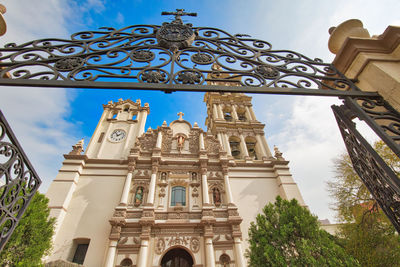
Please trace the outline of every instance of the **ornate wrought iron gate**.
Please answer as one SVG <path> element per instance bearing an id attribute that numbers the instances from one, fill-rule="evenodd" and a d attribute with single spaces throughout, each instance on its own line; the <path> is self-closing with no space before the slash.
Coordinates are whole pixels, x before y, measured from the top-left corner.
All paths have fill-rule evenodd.
<path id="1" fill-rule="evenodd" d="M 397 178 L 356 130 L 350 119 L 356 116 L 367 123 L 398 156 L 400 156 L 400 114 L 381 98 L 378 93 L 362 91 L 331 64 L 324 63 L 319 59 L 312 59 L 294 51 L 284 50 L 272 50 L 272 46 L 266 41 L 254 39 L 245 34 L 230 34 L 220 29 L 205 27 L 194 27 L 190 24 L 183 24 L 181 17 L 185 15 L 195 16 L 195 13 L 187 13 L 180 9 L 175 12 L 163 12 L 163 15 L 175 15 L 175 21 L 161 25 L 136 25 L 117 30 L 113 28 L 102 28 L 97 31 L 87 31 L 73 34 L 70 39 L 45 39 L 32 41 L 19 45 L 12 43 L 0 49 L 0 85 L 11 86 L 94 88 L 152 90 L 161 90 L 169 93 L 175 91 L 223 92 L 328 96 L 336 96 L 344 98 L 344 105 L 340 107 L 332 106 L 346 145 L 356 170 L 400 233 L 400 213 L 398 209 L 400 197 L 400 186 Z M 5 202 L 1 202 L 1 215 L 5 214 Z M 6 225 L 0 220 L 0 229 Z"/>

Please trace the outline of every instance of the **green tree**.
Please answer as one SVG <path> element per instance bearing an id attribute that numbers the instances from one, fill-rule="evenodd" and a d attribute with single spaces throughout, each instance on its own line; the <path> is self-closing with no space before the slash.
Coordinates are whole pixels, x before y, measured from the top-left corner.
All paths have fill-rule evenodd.
<path id="1" fill-rule="evenodd" d="M 41 266 L 41 258 L 49 253 L 52 245 L 51 240 L 53 233 L 55 219 L 49 217 L 48 199 L 42 194 L 36 193 L 26 210 L 6 245 L 0 255 L 0 262 L 1 266 Z"/>
<path id="2" fill-rule="evenodd" d="M 353 257 L 349 256 L 339 244 L 337 239 L 324 230 L 320 229 L 317 217 L 312 215 L 305 207 L 300 206 L 296 200 L 287 201 L 278 196 L 274 204 L 269 204 L 264 207 L 262 214 L 257 215 L 256 222 L 252 222 L 249 231 L 249 241 L 250 245 L 246 255 L 248 257 L 250 266 L 262 267 L 263 266 L 359 266 L 357 261 Z"/>
<path id="3" fill-rule="evenodd" d="M 334 161 L 335 179 L 328 183 L 328 190 L 335 201 L 333 208 L 337 213 L 337 218 L 343 223 L 339 228 L 339 237 L 343 239 L 343 243 L 346 251 L 358 260 L 362 266 L 400 266 L 400 239 L 395 230 L 367 189 L 352 167 L 351 160 L 347 154 L 343 154 Z M 399 176 L 400 161 L 394 153 L 380 140 L 373 145 L 376 150 L 394 172 Z"/>

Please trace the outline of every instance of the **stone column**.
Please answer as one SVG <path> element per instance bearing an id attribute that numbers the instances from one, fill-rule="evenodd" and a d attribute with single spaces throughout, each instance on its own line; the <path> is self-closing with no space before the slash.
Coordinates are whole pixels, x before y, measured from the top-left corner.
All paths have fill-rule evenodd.
<path id="1" fill-rule="evenodd" d="M 245 106 L 246 113 L 249 120 L 250 121 L 256 120 L 252 117 L 252 113 L 251 115 L 250 110 L 248 106 Z"/>
<path id="2" fill-rule="evenodd" d="M 232 115 L 234 119 L 234 120 L 238 120 L 238 114 L 237 116 L 236 106 L 235 105 L 231 105 L 232 109 Z"/>
<path id="3" fill-rule="evenodd" d="M 137 267 L 148 267 L 147 262 L 149 255 L 149 240 L 147 239 L 142 239 L 137 262 Z"/>
<path id="4" fill-rule="evenodd" d="M 268 145 L 265 137 L 264 136 L 260 136 L 260 140 L 261 139 L 264 146 L 264 148 L 266 152 L 268 158 L 272 158 L 273 157 Z"/>
<path id="5" fill-rule="evenodd" d="M 213 104 L 213 116 L 214 120 L 217 119 L 219 119 L 218 113 L 217 106 L 216 104 Z"/>
<path id="6" fill-rule="evenodd" d="M 209 196 L 208 191 L 208 186 L 207 177 L 206 172 L 207 174 L 207 170 L 206 168 L 202 168 L 201 172 L 202 176 L 202 188 L 203 200 L 203 204 L 210 204 Z"/>
<path id="7" fill-rule="evenodd" d="M 200 151 L 201 150 L 205 150 L 204 137 L 203 133 L 200 133 L 199 140 Z"/>
<path id="8" fill-rule="evenodd" d="M 220 119 L 224 119 L 224 117 L 222 109 L 222 105 L 221 104 L 217 104 L 219 116 Z"/>
<path id="9" fill-rule="evenodd" d="M 157 148 L 161 149 L 162 141 L 162 132 L 160 128 L 157 136 L 156 147 Z"/>
<path id="10" fill-rule="evenodd" d="M 105 264 L 104 266 L 107 267 L 112 267 L 114 266 L 114 262 L 116 253 L 117 240 L 110 240 L 110 241 L 107 253 Z"/>
<path id="11" fill-rule="evenodd" d="M 147 200 L 147 204 L 154 204 L 155 194 L 156 179 L 158 168 L 159 167 L 153 166 L 152 171 L 151 179 L 149 187 L 149 192 Z"/>
<path id="12" fill-rule="evenodd" d="M 249 108 L 248 106 L 248 108 L 253 119 L 252 120 L 256 121 L 256 117 L 253 109 L 251 105 Z"/>
<path id="13" fill-rule="evenodd" d="M 234 237 L 234 242 L 235 258 L 236 266 L 246 266 L 245 263 L 243 251 L 240 237 Z"/>
<path id="14" fill-rule="evenodd" d="M 147 117 L 147 110 L 144 109 L 139 112 L 138 117 L 137 119 L 139 124 L 137 130 L 137 137 L 139 137 L 144 133 L 145 129 L 145 125 Z"/>
<path id="15" fill-rule="evenodd" d="M 256 138 L 258 147 L 259 147 L 262 154 L 261 156 L 264 157 L 268 157 L 266 150 L 264 146 L 264 143 L 262 141 L 262 137 L 258 134 L 256 134 Z"/>
<path id="16" fill-rule="evenodd" d="M 240 141 L 241 139 L 240 145 L 242 152 L 244 156 L 245 157 L 249 157 L 248 151 L 247 148 L 244 137 L 241 133 L 240 135 Z"/>
<path id="17" fill-rule="evenodd" d="M 225 139 L 224 141 L 227 152 L 228 155 L 231 156 L 232 156 L 231 147 L 230 149 L 229 139 L 226 133 L 224 135 L 223 133 L 223 138 Z"/>
<path id="18" fill-rule="evenodd" d="M 217 135 L 217 137 L 221 146 L 223 151 L 227 151 L 226 146 L 223 140 L 223 137 L 221 132 L 218 132 Z"/>
<path id="19" fill-rule="evenodd" d="M 211 237 L 207 237 L 205 238 L 206 254 L 206 265 L 204 266 L 211 267 L 215 267 L 215 263 L 214 250 L 213 246 L 212 239 Z M 236 265 L 239 266 L 245 266 L 243 265 Z"/>
<path id="20" fill-rule="evenodd" d="M 225 170 L 224 173 L 224 179 L 225 189 L 227 200 L 228 205 L 229 203 L 233 203 L 233 198 L 231 189 L 230 185 L 229 178 L 227 170 Z"/>
<path id="21" fill-rule="evenodd" d="M 122 196 L 121 195 L 120 205 L 125 206 L 127 205 L 129 193 L 131 185 L 132 177 L 134 169 L 134 165 L 132 165 L 128 167 L 128 173 L 126 177 L 124 186 Z"/>

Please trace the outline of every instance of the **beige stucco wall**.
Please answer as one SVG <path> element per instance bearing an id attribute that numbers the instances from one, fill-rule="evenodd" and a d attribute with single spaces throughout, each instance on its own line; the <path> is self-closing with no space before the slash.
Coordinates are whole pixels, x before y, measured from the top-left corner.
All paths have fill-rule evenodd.
<path id="1" fill-rule="evenodd" d="M 100 175 L 81 176 L 72 198 L 69 204 L 64 220 L 55 239 L 53 253 L 49 259 L 50 261 L 61 258 L 71 260 L 72 254 L 71 250 L 74 238 L 90 238 L 90 244 L 84 261 L 85 266 L 102 266 L 108 243 L 108 238 L 111 226 L 108 221 L 112 216 L 115 207 L 119 202 L 126 175 L 103 176 L 102 170 L 96 170 Z"/>

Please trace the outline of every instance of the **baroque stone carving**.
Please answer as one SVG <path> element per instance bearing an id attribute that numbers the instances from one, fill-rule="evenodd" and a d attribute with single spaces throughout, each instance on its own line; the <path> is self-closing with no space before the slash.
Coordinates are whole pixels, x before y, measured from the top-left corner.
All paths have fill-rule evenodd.
<path id="1" fill-rule="evenodd" d="M 167 220 L 168 218 L 168 214 L 166 213 L 156 213 L 155 218 L 157 220 Z"/>
<path id="2" fill-rule="evenodd" d="M 205 141 L 205 146 L 208 153 L 219 153 L 220 149 L 221 151 L 221 146 L 219 142 L 211 136 L 206 136 Z"/>
<path id="3" fill-rule="evenodd" d="M 139 212 L 132 212 L 134 213 L 128 212 L 127 217 L 127 218 L 131 219 L 140 218 L 142 217 L 142 213 L 141 211 Z"/>
<path id="4" fill-rule="evenodd" d="M 203 214 L 198 213 L 192 214 L 194 213 L 190 214 L 189 215 L 189 219 L 201 219 L 202 215 Z"/>
<path id="5" fill-rule="evenodd" d="M 172 137 L 172 131 L 167 129 L 163 129 L 162 136 L 162 144 L 161 151 L 164 153 L 169 153 L 171 151 Z"/>
<path id="6" fill-rule="evenodd" d="M 165 249 L 165 243 L 164 238 L 160 237 L 162 238 L 157 238 L 156 246 L 155 248 L 155 252 L 160 255 Z"/>
<path id="7" fill-rule="evenodd" d="M 139 138 L 140 144 L 140 146 L 141 150 L 148 151 L 153 151 L 151 150 L 155 147 L 156 141 L 156 135 L 155 135 L 152 133 L 145 133 L 145 135 Z"/>
<path id="8" fill-rule="evenodd" d="M 200 247 L 200 240 L 196 237 L 192 237 L 190 240 L 190 250 L 191 248 L 192 252 L 197 253 L 199 251 Z"/>
<path id="9" fill-rule="evenodd" d="M 189 152 L 197 154 L 199 151 L 199 135 L 198 131 L 191 131 L 189 139 Z"/>

